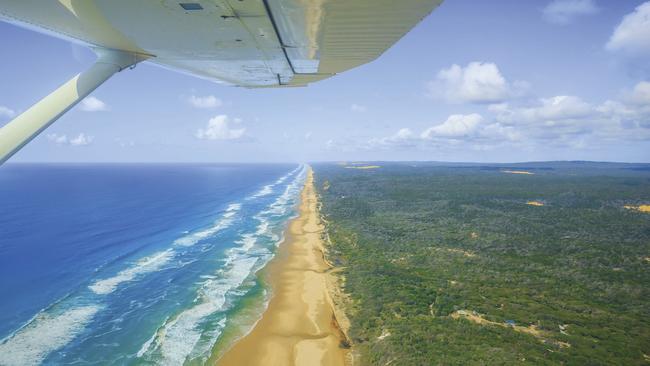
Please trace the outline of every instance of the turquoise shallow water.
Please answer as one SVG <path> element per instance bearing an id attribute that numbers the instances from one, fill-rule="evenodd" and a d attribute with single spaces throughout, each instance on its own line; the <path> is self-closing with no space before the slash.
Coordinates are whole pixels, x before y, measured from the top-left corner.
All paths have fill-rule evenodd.
<path id="1" fill-rule="evenodd" d="M 0 365 L 59 364 L 152 364 L 179 365 L 189 360 L 204 361 L 222 334 L 231 314 L 239 309 L 246 295 L 259 288 L 254 273 L 271 258 L 289 219 L 295 215 L 295 208 L 306 172 L 303 165 L 9 165 L 0 174 L 0 356 Z"/>

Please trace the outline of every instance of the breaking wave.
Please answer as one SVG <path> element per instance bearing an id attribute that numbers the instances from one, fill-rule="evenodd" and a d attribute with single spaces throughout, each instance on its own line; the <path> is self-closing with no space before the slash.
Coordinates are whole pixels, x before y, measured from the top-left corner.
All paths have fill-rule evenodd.
<path id="1" fill-rule="evenodd" d="M 114 291 L 120 284 L 134 280 L 137 276 L 158 270 L 168 263 L 170 259 L 174 257 L 174 251 L 170 249 L 156 253 L 150 256 L 143 258 L 138 261 L 131 267 L 121 271 L 116 275 L 107 279 L 99 280 L 89 286 L 90 290 L 99 295 L 105 295 Z"/>
<path id="2" fill-rule="evenodd" d="M 141 275 L 159 270 L 165 266 L 177 253 L 174 249 L 168 249 L 163 251 L 155 253 L 138 261 L 132 266 L 119 272 L 115 276 L 105 279 L 99 280 L 89 286 L 90 290 L 99 295 L 105 295 L 114 292 L 121 283 L 132 281 Z M 174 245 L 185 246 L 191 246 L 202 240 L 212 236 L 231 225 L 233 221 L 233 217 L 241 208 L 241 204 L 235 203 L 228 206 L 221 219 L 216 221 L 215 224 L 207 229 L 186 235 L 174 241 Z"/>
<path id="3" fill-rule="evenodd" d="M 233 306 L 233 300 L 244 295 L 252 281 L 254 273 L 268 262 L 272 255 L 272 248 L 280 242 L 281 232 L 298 197 L 306 170 L 305 166 L 301 165 L 278 179 L 273 184 L 265 185 L 252 198 L 269 196 L 288 179 L 293 178 L 280 195 L 256 215 L 251 217 L 258 221 L 254 229 L 239 234 L 234 246 L 226 251 L 222 268 L 215 272 L 201 276 L 194 301 L 191 306 L 166 319 L 158 329 L 140 348 L 139 352 L 131 356 L 166 364 L 183 364 L 188 357 L 205 357 L 226 325 L 226 311 Z M 148 274 L 168 268 L 172 261 L 178 262 L 185 260 L 183 247 L 191 247 L 233 225 L 242 207 L 242 203 L 233 203 L 228 206 L 219 218 L 210 227 L 194 232 L 186 232 L 167 249 L 156 252 L 139 259 L 110 277 L 96 280 L 87 287 L 91 291 L 66 298 L 41 311 L 21 328 L 0 341 L 0 365 L 28 365 L 41 363 L 53 352 L 66 346 L 86 328 L 100 310 L 107 306 L 101 302 L 102 297 L 117 291 L 122 284 L 138 280 Z"/>
<path id="4" fill-rule="evenodd" d="M 19 365 L 32 365 L 41 363 L 50 353 L 66 345 L 79 333 L 84 329 L 86 325 L 100 309 L 96 304 L 71 308 L 57 314 L 53 314 L 44 310 L 34 317 L 30 322 L 0 343 L 0 364 L 8 366 Z"/>
<path id="5" fill-rule="evenodd" d="M 306 170 L 303 165 L 281 179 L 280 184 L 290 175 L 299 172 L 281 195 L 263 210 L 253 217 L 259 222 L 253 231 L 241 234 L 234 247 L 227 250 L 223 268 L 217 271 L 214 275 L 204 276 L 192 305 L 175 316 L 166 320 L 141 347 L 137 355 L 147 361 L 171 365 L 180 365 L 189 360 L 198 357 L 207 358 L 211 347 L 220 335 L 226 323 L 227 317 L 226 311 L 233 306 L 231 298 L 245 295 L 245 291 L 241 291 L 242 286 L 251 280 L 254 273 L 265 265 L 272 256 L 272 251 L 267 248 L 276 246 L 280 237 L 277 232 L 282 231 L 288 218 L 276 218 L 283 213 L 288 213 L 293 207 L 298 197 Z M 209 330 L 210 340 L 205 341 L 206 328 L 214 328 Z M 206 327 L 205 323 L 216 323 L 216 327 Z"/>

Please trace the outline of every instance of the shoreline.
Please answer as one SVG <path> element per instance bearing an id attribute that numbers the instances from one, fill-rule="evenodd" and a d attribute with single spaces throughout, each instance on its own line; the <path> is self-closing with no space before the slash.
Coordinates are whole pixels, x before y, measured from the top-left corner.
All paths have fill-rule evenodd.
<path id="1" fill-rule="evenodd" d="M 337 320 L 337 314 L 342 314 L 336 307 L 331 294 L 336 282 L 330 273 L 332 266 L 325 259 L 326 251 L 322 237 L 324 227 L 318 212 L 319 204 L 313 181 L 313 173 L 310 167 L 299 205 L 299 215 L 290 221 L 285 234 L 285 240 L 280 245 L 274 257 L 263 270 L 262 276 L 272 293 L 266 309 L 250 331 L 235 342 L 215 363 L 220 366 L 259 365 L 313 365 L 344 366 L 350 364 L 350 350 L 341 346 L 347 343 L 347 339 Z"/>

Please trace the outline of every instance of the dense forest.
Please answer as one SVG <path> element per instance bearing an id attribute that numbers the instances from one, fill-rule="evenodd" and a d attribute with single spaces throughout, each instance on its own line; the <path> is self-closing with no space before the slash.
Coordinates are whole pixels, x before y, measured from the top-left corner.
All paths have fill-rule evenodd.
<path id="1" fill-rule="evenodd" d="M 496 365 L 500 364 L 583 365 L 650 365 L 650 214 L 638 208 L 650 201 L 650 165 L 636 165 L 569 162 L 508 165 L 463 165 L 427 163 L 319 164 L 313 165 L 330 243 L 329 259 L 336 264 L 348 299 L 346 309 L 351 321 L 350 340 L 363 365 Z"/>

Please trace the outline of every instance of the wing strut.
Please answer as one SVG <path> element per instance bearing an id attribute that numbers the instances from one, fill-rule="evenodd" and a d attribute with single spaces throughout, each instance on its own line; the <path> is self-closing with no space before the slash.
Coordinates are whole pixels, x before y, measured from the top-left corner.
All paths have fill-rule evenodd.
<path id="1" fill-rule="evenodd" d="M 98 57 L 96 62 L 87 70 L 77 75 L 8 123 L 0 129 L 0 165 L 2 164 L 66 112 L 116 73 L 136 64 L 150 56 L 108 49 L 96 48 L 94 50 Z"/>

